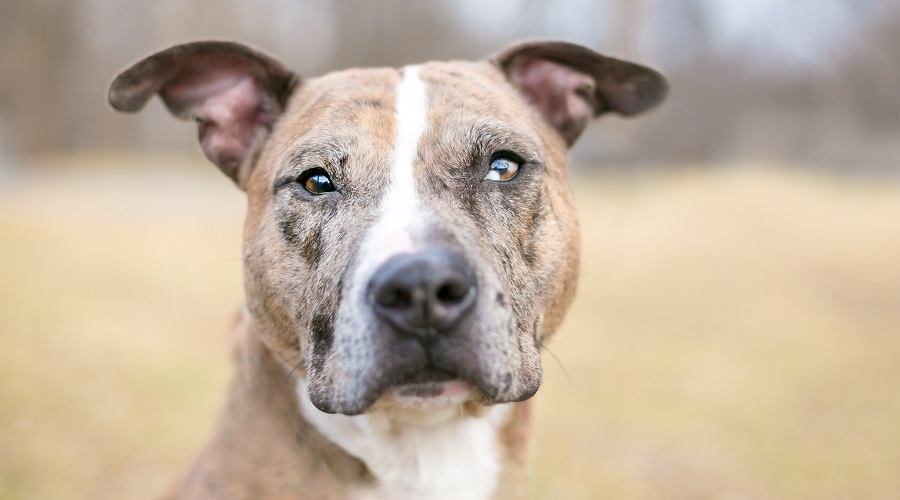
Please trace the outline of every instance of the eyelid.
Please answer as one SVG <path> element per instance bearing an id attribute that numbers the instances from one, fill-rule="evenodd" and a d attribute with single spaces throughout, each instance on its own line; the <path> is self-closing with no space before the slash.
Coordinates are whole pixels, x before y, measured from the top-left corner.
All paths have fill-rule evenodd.
<path id="1" fill-rule="evenodd" d="M 298 181 L 303 173 L 313 168 L 320 168 L 326 171 L 335 186 L 342 185 L 343 169 L 349 159 L 348 146 L 339 141 L 334 143 L 317 143 L 299 147 L 286 155 L 281 162 L 283 166 L 280 170 L 281 174 L 273 181 L 273 190 L 276 192 L 285 186 Z"/>
<path id="2" fill-rule="evenodd" d="M 530 163 L 520 155 L 510 150 L 500 150 L 492 154 L 489 159 L 489 163 L 501 158 L 505 158 L 513 161 L 521 165 L 525 163 Z"/>
<path id="3" fill-rule="evenodd" d="M 273 188 L 273 192 L 277 193 L 279 191 L 283 188 L 291 184 L 298 182 L 300 175 L 298 174 L 292 174 L 290 175 L 284 175 L 279 177 L 274 181 Z"/>
<path id="4" fill-rule="evenodd" d="M 333 192 L 342 192 L 339 185 L 339 181 L 333 176 L 329 170 L 321 167 L 314 166 L 303 169 L 301 172 L 288 174 L 277 177 L 273 184 L 273 193 L 277 193 L 285 187 L 296 184 L 302 184 L 301 181 L 307 173 L 313 170 L 320 170 L 328 177 L 335 189 Z"/>

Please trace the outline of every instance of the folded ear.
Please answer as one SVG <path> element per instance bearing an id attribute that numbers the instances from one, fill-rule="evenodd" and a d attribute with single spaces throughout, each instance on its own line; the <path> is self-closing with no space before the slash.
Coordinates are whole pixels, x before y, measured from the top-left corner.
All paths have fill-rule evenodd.
<path id="1" fill-rule="evenodd" d="M 583 46 L 559 41 L 532 41 L 514 44 L 502 50 L 490 59 L 506 74 L 508 79 L 563 137 L 568 145 L 572 145 L 592 118 L 606 112 L 613 112 L 628 116 L 638 114 L 659 104 L 667 94 L 667 82 L 661 74 L 644 66 L 601 55 Z"/>
<path id="2" fill-rule="evenodd" d="M 178 45 L 144 58 L 117 76 L 109 88 L 109 101 L 116 110 L 127 112 L 135 112 L 141 109 L 152 96 L 158 93 L 171 113 L 182 119 L 193 119 L 198 123 L 199 141 L 206 156 L 240 186 L 244 182 L 246 166 L 284 108 L 298 78 L 271 57 L 237 43 L 214 41 L 205 41 Z"/>

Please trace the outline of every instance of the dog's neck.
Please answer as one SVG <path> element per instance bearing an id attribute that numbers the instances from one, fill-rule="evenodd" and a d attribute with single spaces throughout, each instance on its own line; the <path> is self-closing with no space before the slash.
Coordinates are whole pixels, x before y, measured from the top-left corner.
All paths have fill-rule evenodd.
<path id="1" fill-rule="evenodd" d="M 484 414 L 474 415 L 459 406 L 419 417 L 377 410 L 358 416 L 335 415 L 323 413 L 313 406 L 307 394 L 305 381 L 301 379 L 298 383 L 298 397 L 302 415 L 326 438 L 362 461 L 375 478 L 375 484 L 359 487 L 358 495 L 363 498 L 420 499 L 449 499 L 454 498 L 487 499 L 497 487 L 504 459 L 500 438 L 511 408 L 507 404 L 488 409 Z"/>

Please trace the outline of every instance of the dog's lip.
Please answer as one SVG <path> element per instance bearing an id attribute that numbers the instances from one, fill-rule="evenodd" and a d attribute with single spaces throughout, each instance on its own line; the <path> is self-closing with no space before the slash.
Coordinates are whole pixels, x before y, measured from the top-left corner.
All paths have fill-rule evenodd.
<path id="1" fill-rule="evenodd" d="M 450 372 L 431 367 L 427 367 L 410 374 L 402 378 L 395 386 L 422 385 L 435 384 L 460 379 L 456 375 Z"/>
<path id="2" fill-rule="evenodd" d="M 401 385 L 390 388 L 385 395 L 387 400 L 404 407 L 421 409 L 436 408 L 444 408 L 462 404 L 474 398 L 476 393 L 471 385 L 461 380 L 450 380 L 442 382 L 432 382 Z"/>
<path id="3" fill-rule="evenodd" d="M 428 400 L 439 399 L 456 400 L 468 399 L 472 391 L 472 386 L 453 373 L 430 367 L 417 371 L 405 377 L 389 388 L 388 393 L 396 399 L 409 400 Z"/>

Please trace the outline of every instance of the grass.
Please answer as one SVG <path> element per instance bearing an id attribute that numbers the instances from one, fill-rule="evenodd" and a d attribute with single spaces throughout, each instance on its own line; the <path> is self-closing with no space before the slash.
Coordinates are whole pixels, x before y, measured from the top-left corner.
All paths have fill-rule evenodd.
<path id="1" fill-rule="evenodd" d="M 537 397 L 536 435 L 532 448 L 532 489 L 536 498 L 693 499 L 894 499 L 900 484 L 900 185 L 850 183 L 804 174 L 736 169 L 613 179 L 579 178 L 577 196 L 585 238 L 579 296 L 545 359 L 545 384 Z M 207 437 L 229 375 L 227 325 L 241 298 L 239 251 L 243 202 L 240 195 L 211 169 L 187 168 L 186 173 L 56 170 L 4 183 L 0 190 L 0 494 L 0 499 L 149 498 L 166 484 Z"/>

